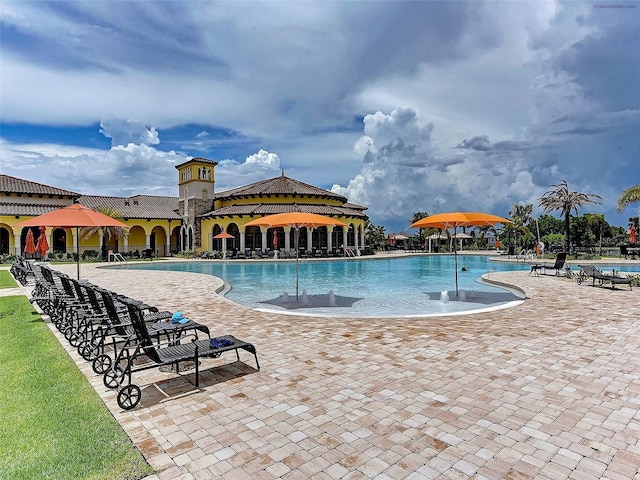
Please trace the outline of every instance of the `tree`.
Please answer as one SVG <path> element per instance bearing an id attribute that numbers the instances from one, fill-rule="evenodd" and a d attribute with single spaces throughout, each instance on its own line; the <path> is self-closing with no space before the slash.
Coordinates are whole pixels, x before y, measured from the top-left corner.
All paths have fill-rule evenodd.
<path id="1" fill-rule="evenodd" d="M 419 231 L 418 236 L 422 242 L 428 236 L 435 231 L 439 231 L 437 229 L 429 228 L 420 228 Z M 410 225 L 420 220 L 429 216 L 428 212 L 413 212 L 410 222 Z"/>
<path id="2" fill-rule="evenodd" d="M 629 204 L 633 203 L 640 202 L 640 185 L 635 185 L 624 190 L 618 200 L 616 209 L 618 213 L 621 213 Z"/>
<path id="3" fill-rule="evenodd" d="M 588 224 L 591 228 L 595 235 L 597 231 L 599 240 L 598 253 L 600 256 L 602 253 L 602 249 L 603 229 L 607 223 L 603 214 L 585 214 L 586 219 Z"/>
<path id="4" fill-rule="evenodd" d="M 539 199 L 539 206 L 543 208 L 545 212 L 559 211 L 564 218 L 565 228 L 565 251 L 569 252 L 570 242 L 570 216 L 572 211 L 578 214 L 578 208 L 590 203 L 595 204 L 600 204 L 601 196 L 594 194 L 590 194 L 579 192 L 570 192 L 567 181 L 563 179 L 559 184 L 550 185 L 550 189 Z"/>
<path id="5" fill-rule="evenodd" d="M 375 248 L 379 248 L 384 243 L 385 235 L 385 226 L 377 226 L 373 224 L 370 220 L 367 220 L 365 224 L 365 235 L 367 243 Z"/>
<path id="6" fill-rule="evenodd" d="M 124 237 L 128 236 L 128 230 L 121 227 L 88 227 L 82 229 L 83 239 L 85 240 L 101 231 L 103 232 L 101 249 L 103 258 L 106 254 L 105 239 L 111 239 L 113 235 L 117 238 L 120 237 Z M 112 218 L 122 221 L 123 219 L 120 213 L 115 209 L 111 207 L 100 207 L 98 211 L 103 214 Z"/>
<path id="7" fill-rule="evenodd" d="M 513 219 L 519 219 L 521 224 L 524 226 L 528 225 L 533 219 L 533 204 L 516 204 L 511 207 L 509 212 L 509 216 Z"/>

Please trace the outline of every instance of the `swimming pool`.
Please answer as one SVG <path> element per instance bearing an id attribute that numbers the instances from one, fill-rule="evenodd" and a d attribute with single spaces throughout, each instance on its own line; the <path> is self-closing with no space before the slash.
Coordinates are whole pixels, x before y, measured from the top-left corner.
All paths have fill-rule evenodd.
<path id="1" fill-rule="evenodd" d="M 523 300 L 513 292 L 479 282 L 480 275 L 492 271 L 530 270 L 527 265 L 495 262 L 489 262 L 488 257 L 475 255 L 458 255 L 460 297 L 455 296 L 454 258 L 450 255 L 421 255 L 415 256 L 382 258 L 378 257 L 323 261 L 299 261 L 299 301 L 295 302 L 295 261 L 243 261 L 211 262 L 203 261 L 146 263 L 129 266 L 138 268 L 203 273 L 222 278 L 231 288 L 224 294 L 228 299 L 254 309 L 276 311 L 294 311 L 298 314 L 363 317 L 449 315 L 494 308 L 505 308 Z M 442 294 L 446 289 L 449 293 L 449 301 L 443 301 Z M 309 304 L 304 305 L 304 292 Z M 289 301 L 282 297 L 286 291 Z"/>

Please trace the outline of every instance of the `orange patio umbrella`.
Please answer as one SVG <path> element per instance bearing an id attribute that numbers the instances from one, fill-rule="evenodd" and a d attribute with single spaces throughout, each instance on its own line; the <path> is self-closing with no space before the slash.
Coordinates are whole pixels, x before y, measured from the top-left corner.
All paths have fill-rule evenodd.
<path id="1" fill-rule="evenodd" d="M 413 223 L 409 228 L 437 228 L 445 230 L 445 229 L 454 228 L 454 238 L 458 227 L 474 226 L 493 226 L 499 223 L 513 223 L 505 218 L 486 213 L 478 212 L 449 212 L 432 215 L 425 217 Z M 458 269 L 456 243 L 454 239 L 455 276 L 456 286 L 456 296 L 458 296 Z"/>
<path id="2" fill-rule="evenodd" d="M 226 232 L 222 232 L 212 237 L 215 239 L 230 239 L 235 238 L 234 236 Z"/>
<path id="3" fill-rule="evenodd" d="M 35 253 L 36 249 L 35 243 L 34 241 L 33 230 L 29 229 L 26 236 L 24 252 L 26 254 L 31 254 Z"/>
<path id="4" fill-rule="evenodd" d="M 299 284 L 298 244 L 299 242 L 299 230 L 304 227 L 311 228 L 316 228 L 330 225 L 343 227 L 347 225 L 343 222 L 327 216 L 316 214 L 296 211 L 270 215 L 259 218 L 249 222 L 244 226 L 260 226 L 269 228 L 282 227 L 288 226 L 294 229 L 294 240 L 296 255 L 296 300 L 298 300 Z"/>
<path id="5" fill-rule="evenodd" d="M 74 204 L 61 208 L 52 211 L 19 223 L 15 226 L 22 227 L 43 226 L 76 228 L 76 235 L 79 244 L 79 229 L 86 227 L 116 227 L 128 229 L 129 227 L 121 221 L 103 214 L 81 204 L 75 203 Z M 80 274 L 79 251 L 77 257 L 77 274 L 79 280 Z M 39 238 L 44 236 L 42 232 Z"/>
<path id="6" fill-rule="evenodd" d="M 223 231 L 213 237 L 215 239 L 235 239 L 235 237 L 227 232 Z M 223 253 L 223 258 L 226 258 L 226 241 L 224 246 Z"/>

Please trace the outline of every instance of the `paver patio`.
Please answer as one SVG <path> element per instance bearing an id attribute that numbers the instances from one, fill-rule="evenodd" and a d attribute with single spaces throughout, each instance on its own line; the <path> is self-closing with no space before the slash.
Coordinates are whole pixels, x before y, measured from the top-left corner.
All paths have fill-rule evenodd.
<path id="1" fill-rule="evenodd" d="M 62 343 L 157 473 L 151 479 L 368 479 L 530 479 L 640 479 L 640 290 L 596 288 L 553 276 L 528 276 L 529 270 L 488 274 L 494 280 L 520 286 L 528 295 L 524 303 L 516 308 L 462 316 L 398 319 L 308 317 L 257 312 L 232 303 L 214 293 L 222 284 L 217 278 L 189 273 L 100 269 L 93 265 L 82 265 L 82 277 L 98 285 L 150 303 L 163 310 L 180 310 L 193 320 L 209 325 L 213 336 L 229 333 L 256 345 L 262 370 L 256 371 L 251 355 L 240 356 L 247 364 L 234 362 L 235 356 L 201 360 L 201 389 L 194 393 L 193 370 L 177 376 L 154 369 L 134 375 L 134 382 L 143 389 L 141 404 L 130 412 L 118 408 L 115 394 L 63 338 Z M 75 264 L 55 267 L 74 276 Z"/>

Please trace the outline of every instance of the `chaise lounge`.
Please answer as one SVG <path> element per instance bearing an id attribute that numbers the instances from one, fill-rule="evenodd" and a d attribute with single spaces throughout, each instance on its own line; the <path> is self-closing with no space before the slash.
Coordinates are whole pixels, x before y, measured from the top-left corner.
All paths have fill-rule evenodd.
<path id="1" fill-rule="evenodd" d="M 104 374 L 103 381 L 104 385 L 109 388 L 120 388 L 117 397 L 117 402 L 120 407 L 126 410 L 132 409 L 140 402 L 141 388 L 131 382 L 132 373 L 166 365 L 175 365 L 178 372 L 178 362 L 187 361 L 193 361 L 195 365 L 195 387 L 199 389 L 199 359 L 205 357 L 218 358 L 223 353 L 229 351 L 235 351 L 237 361 L 240 361 L 239 348 L 254 355 L 257 370 L 260 369 L 255 346 L 232 336 L 228 335 L 203 340 L 191 339 L 192 335 L 182 335 L 163 343 L 154 342 L 137 305 L 126 302 L 134 331 L 122 354 Z"/>
<path id="2" fill-rule="evenodd" d="M 628 278 L 605 274 L 593 265 L 580 265 L 580 273 L 577 279 L 578 284 L 582 284 L 587 278 L 592 278 L 592 286 L 596 286 L 596 281 L 599 281 L 598 285 L 601 286 L 606 282 L 611 282 L 611 289 L 615 289 L 616 285 L 622 284 L 623 285 L 629 285 L 629 289 L 632 289 L 630 280 Z"/>
<path id="3" fill-rule="evenodd" d="M 555 274 L 558 275 L 560 271 L 563 267 L 566 262 L 567 252 L 559 252 L 556 257 L 555 263 L 551 264 L 547 263 L 543 264 L 532 264 L 529 274 L 534 273 L 537 275 L 541 269 L 546 275 L 546 270 L 551 269 L 555 270 Z"/>

